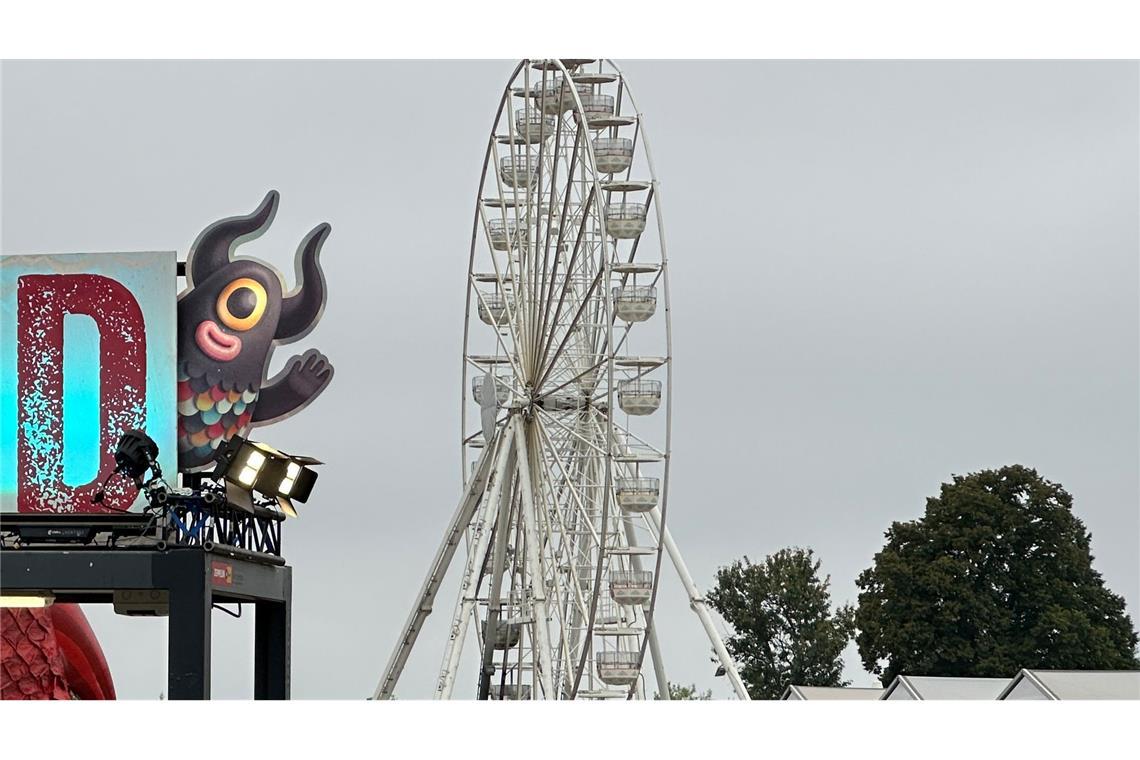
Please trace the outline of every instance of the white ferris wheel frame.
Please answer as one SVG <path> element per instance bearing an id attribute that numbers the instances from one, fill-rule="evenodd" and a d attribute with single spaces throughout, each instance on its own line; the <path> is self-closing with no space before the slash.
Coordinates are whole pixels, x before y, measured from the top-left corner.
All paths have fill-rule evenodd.
<path id="1" fill-rule="evenodd" d="M 482 652 L 479 697 L 488 698 L 490 672 L 501 672 L 498 698 L 645 697 L 643 663 L 648 648 L 661 698 L 669 692 L 654 616 L 663 557 L 667 554 L 710 641 L 715 658 L 739 699 L 749 697 L 705 602 L 665 524 L 671 454 L 672 349 L 666 248 L 659 187 L 641 115 L 620 69 L 610 61 L 599 61 L 596 73 L 579 67 L 594 62 L 541 59 L 520 61 L 503 91 L 486 151 L 474 217 L 468 270 L 461 380 L 461 458 L 464 491 L 373 698 L 390 698 L 459 544 L 465 541 L 468 555 L 436 689 L 437 699 L 452 695 L 470 620 L 482 620 L 475 633 Z M 629 321 L 616 345 L 614 304 L 632 276 L 655 271 L 648 290 L 662 289 L 665 352 L 657 357 L 619 357 L 634 324 Z M 653 270 L 636 261 L 642 233 L 621 236 L 633 240 L 626 263 L 616 260 L 620 242 L 607 234 L 608 198 L 640 191 L 647 191 L 641 213 L 655 216 L 659 262 Z M 615 421 L 615 380 L 621 378 L 623 392 L 638 393 L 640 379 L 663 367 L 665 379 L 655 387 L 664 417 L 664 446 L 656 447 Z M 615 470 L 632 479 L 642 478 L 637 448 L 662 462 L 658 501 L 650 509 L 627 515 L 614 501 Z M 644 577 L 641 554 L 654 558 L 649 599 L 634 605 L 603 599 L 603 571 L 618 572 L 607 562 L 625 553 L 624 567 Z M 634 126 L 629 166 L 622 172 L 599 173 L 591 133 L 617 136 L 620 126 Z M 482 372 L 482 431 L 468 433 L 468 368 Z M 495 355 L 472 355 L 472 306 L 495 334 Z M 602 84 L 617 82 L 611 113 L 592 120 L 583 102 L 581 81 L 590 83 L 586 96 L 594 106 Z M 598 675 L 609 660 L 636 669 L 625 691 L 581 687 L 612 683 Z M 583 296 L 574 265 L 587 237 L 600 253 L 592 271 L 588 249 L 580 266 L 594 277 Z M 578 230 L 561 281 L 557 275 L 571 206 Z M 569 410 L 572 420 L 558 419 L 557 402 L 578 384 L 578 397 Z M 521 613 L 525 625 L 502 620 L 504 580 L 510 585 L 507 607 Z M 561 323 L 566 296 L 577 287 L 580 304 L 569 323 Z M 546 135 L 550 88 L 559 90 L 552 135 Z M 496 247 L 489 205 L 497 206 L 505 248 Z M 526 644 L 498 641 L 500 631 L 515 625 Z M 552 266 L 549 259 L 556 201 L 561 203 Z M 597 349 L 598 325 L 585 321 L 589 315 L 604 320 L 604 350 Z M 476 272 L 479 252 L 488 254 L 494 275 Z M 566 344 L 595 348 L 575 364 Z M 639 154 L 649 181 L 629 179 Z M 559 166 L 566 166 L 565 198 L 557 198 Z M 575 168 L 582 172 L 578 201 L 572 205 Z M 521 215 L 518 174 L 521 154 L 525 159 Z M 574 146 L 566 153 L 561 140 L 572 123 Z M 510 406 L 494 403 L 505 380 Z M 550 310 L 558 281 L 563 287 L 551 321 Z M 490 170 L 498 195 L 485 199 Z M 549 197 L 543 193 L 542 171 L 549 166 Z M 591 572 L 587 604 L 581 569 Z M 494 284 L 494 305 L 479 284 Z M 599 624 L 599 603 L 614 613 Z M 495 649 L 504 649 L 500 669 L 493 668 Z M 509 107 L 514 96 L 524 99 L 521 112 Z M 478 462 L 470 463 L 471 448 L 482 446 Z M 531 69 L 540 71 L 540 89 L 535 90 Z M 492 588 L 480 597 L 483 580 L 490 577 Z M 601 484 L 596 482 L 598 461 L 604 462 Z M 518 648 L 516 665 L 509 665 L 508 655 Z M 496 366 L 509 366 L 510 376 L 498 374 Z M 554 492 L 565 493 L 563 513 Z M 622 636 L 636 638 L 635 653 Z M 627 100 L 634 116 L 620 114 Z M 537 114 L 539 140 L 531 137 Z M 541 271 L 538 256 L 539 242 L 544 243 Z M 597 389 L 605 373 L 604 399 Z M 506 165 L 498 145 L 507 145 Z"/>

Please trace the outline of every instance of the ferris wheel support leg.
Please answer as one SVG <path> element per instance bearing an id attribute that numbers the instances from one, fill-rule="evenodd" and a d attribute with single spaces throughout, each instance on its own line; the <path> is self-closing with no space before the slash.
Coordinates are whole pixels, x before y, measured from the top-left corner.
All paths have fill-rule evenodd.
<path id="1" fill-rule="evenodd" d="M 502 577 L 505 569 L 509 527 L 512 510 L 510 503 L 511 491 L 507 490 L 498 510 L 496 521 L 491 578 L 491 586 L 488 596 L 486 629 L 483 641 L 477 698 L 481 700 L 488 700 L 490 690 L 490 681 L 495 669 L 493 661 L 495 640 L 497 635 L 501 606 Z M 504 439 L 512 437 L 518 424 L 517 417 L 511 417 L 506 426 L 500 434 Z M 516 450 L 513 455 L 516 461 L 520 458 Z"/>
<path id="2" fill-rule="evenodd" d="M 446 647 L 436 692 L 436 699 L 450 699 L 453 690 L 460 658 L 466 637 L 468 625 L 474 611 L 478 586 L 499 509 L 509 508 L 509 504 L 500 504 L 500 495 L 514 455 L 513 438 L 504 435 L 499 441 L 491 484 L 472 524 L 475 534 L 475 541 L 469 553 L 450 630 L 451 634 Z"/>
<path id="3" fill-rule="evenodd" d="M 490 473 L 495 447 L 489 442 L 482 455 L 452 518 L 443 541 L 437 551 L 413 608 L 402 630 L 400 638 L 390 658 L 384 674 L 373 695 L 373 699 L 387 699 L 391 698 L 398 680 L 425 621 L 432 610 L 433 602 L 458 545 L 478 505 Z"/>
<path id="4" fill-rule="evenodd" d="M 656 533 L 664 546 L 677 572 L 689 598 L 691 608 L 700 620 L 737 697 L 743 700 L 751 699 L 735 665 L 715 627 L 704 598 L 689 572 L 677 546 L 667 528 L 662 531 L 660 510 L 655 506 L 650 512 L 646 513 L 647 522 L 651 530 Z"/>
<path id="5" fill-rule="evenodd" d="M 669 686 L 665 670 L 664 663 L 656 632 L 656 625 L 650 624 L 648 630 L 648 642 L 660 699 L 669 700 Z M 632 522 L 629 516 L 623 516 L 622 520 L 628 546 L 635 546 L 637 541 Z M 634 555 L 630 558 L 633 569 L 637 571 L 643 571 L 643 564 L 640 557 Z"/>
<path id="6" fill-rule="evenodd" d="M 514 430 L 518 455 L 523 524 L 527 546 L 527 561 L 533 605 L 533 627 L 541 687 L 547 699 L 555 699 L 553 684 L 553 668 L 551 656 L 549 623 L 546 601 L 546 577 L 539 534 L 531 474 L 533 465 L 524 426 L 518 423 Z"/>

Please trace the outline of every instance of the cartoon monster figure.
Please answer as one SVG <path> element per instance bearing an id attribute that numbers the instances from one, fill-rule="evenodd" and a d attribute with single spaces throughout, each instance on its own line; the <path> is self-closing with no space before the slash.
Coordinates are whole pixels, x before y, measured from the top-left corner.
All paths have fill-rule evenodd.
<path id="1" fill-rule="evenodd" d="M 286 294 L 281 276 L 275 269 L 253 259 L 234 259 L 234 249 L 241 243 L 260 235 L 270 226 L 277 209 L 280 194 L 271 190 L 253 214 L 221 220 L 206 228 L 197 238 L 187 259 L 188 289 L 178 299 L 178 429 L 179 469 L 184 472 L 202 469 L 211 464 L 218 445 L 235 435 L 246 436 L 251 427 L 265 425 L 288 416 L 312 402 L 330 382 L 334 370 L 324 355 L 314 349 L 292 358 L 275 378 L 265 379 L 274 346 L 295 341 L 308 334 L 320 318 L 324 307 L 325 284 L 318 253 L 332 228 L 325 222 L 308 233 L 296 255 L 297 288 Z"/>

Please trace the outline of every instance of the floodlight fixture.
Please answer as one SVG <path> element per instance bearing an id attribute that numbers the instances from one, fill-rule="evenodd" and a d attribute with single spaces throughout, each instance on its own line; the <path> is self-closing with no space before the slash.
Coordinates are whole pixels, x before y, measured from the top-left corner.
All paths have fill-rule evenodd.
<path id="1" fill-rule="evenodd" d="M 212 477 L 224 479 L 229 500 L 237 506 L 252 510 L 251 492 L 256 492 L 275 499 L 282 511 L 291 516 L 298 516 L 292 502 L 306 502 L 318 476 L 309 466 L 322 463 L 310 457 L 288 455 L 266 444 L 247 440 L 235 435 L 219 448 L 215 458 L 216 464 Z"/>

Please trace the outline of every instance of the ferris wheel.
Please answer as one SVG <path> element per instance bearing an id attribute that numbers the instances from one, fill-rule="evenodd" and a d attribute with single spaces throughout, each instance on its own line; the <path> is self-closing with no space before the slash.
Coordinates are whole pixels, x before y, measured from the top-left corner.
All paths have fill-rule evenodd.
<path id="1" fill-rule="evenodd" d="M 665 526 L 670 465 L 672 360 L 667 260 L 660 194 L 642 118 L 622 73 L 611 61 L 548 59 L 519 62 L 502 94 L 486 151 L 475 210 L 468 269 L 461 384 L 461 498 L 374 696 L 390 698 L 460 543 L 467 552 L 435 691 L 436 698 L 522 699 L 645 698 L 645 660 L 651 660 L 658 693 L 667 696 L 668 687 L 654 614 L 663 558 L 668 555 L 712 644 L 712 653 L 740 699 L 748 695 L 702 598 Z M 464 652 L 478 664 L 478 683 L 456 684 Z"/>

